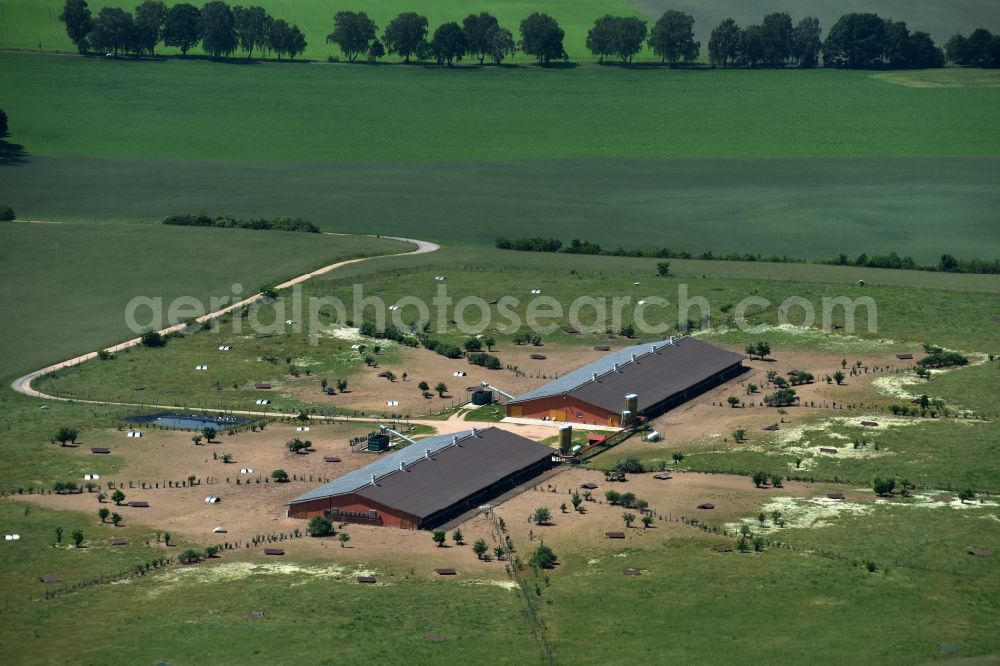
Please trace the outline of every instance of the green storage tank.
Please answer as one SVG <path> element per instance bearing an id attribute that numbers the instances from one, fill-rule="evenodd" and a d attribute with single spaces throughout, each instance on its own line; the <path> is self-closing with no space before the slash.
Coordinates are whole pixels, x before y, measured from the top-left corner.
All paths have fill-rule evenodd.
<path id="1" fill-rule="evenodd" d="M 471 398 L 472 405 L 481 406 L 489 405 L 493 403 L 493 392 L 488 390 L 477 390 L 472 393 Z"/>
<path id="2" fill-rule="evenodd" d="M 369 451 L 381 452 L 387 450 L 389 447 L 389 436 L 384 434 L 370 436 L 367 443 L 367 447 Z"/>

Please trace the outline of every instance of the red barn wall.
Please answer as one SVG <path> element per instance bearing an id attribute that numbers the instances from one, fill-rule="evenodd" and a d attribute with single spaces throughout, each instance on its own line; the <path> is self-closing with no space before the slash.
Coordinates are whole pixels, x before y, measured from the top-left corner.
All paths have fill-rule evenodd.
<path id="1" fill-rule="evenodd" d="M 289 506 L 288 516 L 292 518 L 309 519 L 315 516 L 322 516 L 329 517 L 335 521 L 342 521 L 381 526 L 399 527 L 409 529 L 417 529 L 419 525 L 416 517 L 393 508 L 384 506 L 352 493 L 333 497 L 321 498 L 295 504 Z M 349 511 L 365 514 L 373 510 L 379 513 L 375 521 L 364 517 L 330 516 L 327 510 L 335 507 L 341 511 Z"/>
<path id="2" fill-rule="evenodd" d="M 589 425 L 614 426 L 620 426 L 620 413 L 610 412 L 602 408 L 586 403 L 566 395 L 539 398 L 521 403 L 507 405 L 507 416 L 538 419 L 547 418 L 558 421 L 565 421 Z"/>

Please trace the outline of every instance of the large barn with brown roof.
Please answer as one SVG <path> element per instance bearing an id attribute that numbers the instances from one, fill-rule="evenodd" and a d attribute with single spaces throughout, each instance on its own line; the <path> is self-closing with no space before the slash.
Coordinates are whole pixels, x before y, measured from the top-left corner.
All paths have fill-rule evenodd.
<path id="1" fill-rule="evenodd" d="M 546 471 L 553 465 L 553 450 L 523 437 L 494 427 L 480 430 L 475 429 L 461 433 L 428 437 L 397 451 L 380 457 L 369 465 L 353 471 L 296 498 L 289 503 L 288 517 L 308 519 L 314 516 L 325 516 L 331 520 L 410 529 L 430 529 L 481 505 Z"/>
<path id="2" fill-rule="evenodd" d="M 632 411 L 631 416 L 654 417 L 742 373 L 744 356 L 713 346 L 692 336 L 630 346 L 604 356 L 541 387 L 518 396 L 508 402 L 506 408 L 507 417 L 537 419 L 617 427 L 622 426 L 623 412 Z"/>

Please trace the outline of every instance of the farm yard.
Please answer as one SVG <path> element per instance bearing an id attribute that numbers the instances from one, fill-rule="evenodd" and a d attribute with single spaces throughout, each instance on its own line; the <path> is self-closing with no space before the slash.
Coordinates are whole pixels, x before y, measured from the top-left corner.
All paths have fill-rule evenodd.
<path id="1" fill-rule="evenodd" d="M 136 13 L 140 0 L 88 2 L 97 24 L 91 56 L 81 57 L 59 17 L 67 0 L 0 0 L 0 345 L 0 651 L 10 663 L 546 664 L 993 663 L 1000 655 L 1000 241 L 999 75 L 981 59 L 1000 38 L 1000 12 L 988 2 L 811 2 L 778 8 L 756 2 L 626 0 L 538 3 L 260 2 L 264 10 L 301 28 L 309 43 L 293 62 L 240 44 L 212 59 L 200 42 L 185 56 L 160 42 L 152 55 L 107 42 L 108 4 Z M 499 67 L 469 55 L 454 64 L 425 57 L 361 52 L 353 65 L 341 43 L 325 42 L 337 11 L 361 9 L 382 29 L 402 11 L 425 14 L 431 30 L 485 9 L 513 32 L 532 11 L 551 13 L 565 32 L 566 61 L 516 52 Z M 773 12 L 790 12 L 789 38 L 802 41 L 800 18 L 816 15 L 827 47 L 844 12 L 876 12 L 892 21 L 851 19 L 884 34 L 885 50 L 869 66 L 834 65 L 835 48 L 811 67 L 797 49 L 775 63 L 753 50 L 777 42 Z M 699 55 L 673 68 L 643 41 L 630 64 L 611 49 L 599 60 L 596 18 L 653 23 L 669 8 L 691 13 Z M 730 15 L 740 24 L 732 55 L 720 57 L 719 23 Z M 948 62 L 915 66 L 922 37 L 926 30 Z M 213 24 L 201 16 L 199 42 Z"/>

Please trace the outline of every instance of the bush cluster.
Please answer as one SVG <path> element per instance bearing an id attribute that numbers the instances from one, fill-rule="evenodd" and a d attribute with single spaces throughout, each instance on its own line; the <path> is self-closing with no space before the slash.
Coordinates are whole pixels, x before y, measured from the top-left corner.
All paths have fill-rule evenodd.
<path id="1" fill-rule="evenodd" d="M 227 216 L 220 216 L 212 217 L 204 213 L 199 214 L 169 215 L 161 223 L 168 225 L 250 229 L 257 230 L 270 230 L 319 233 L 320 229 L 315 225 L 299 218 L 282 217 L 271 220 L 254 218 L 244 219 Z"/>

